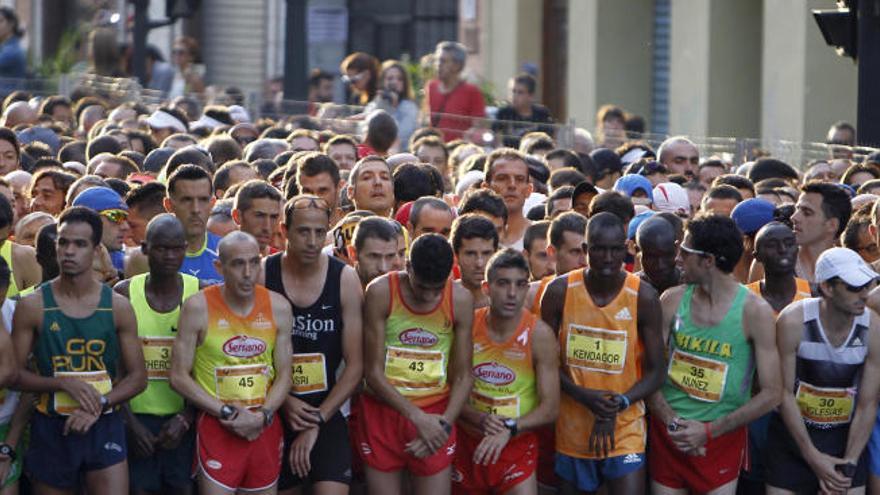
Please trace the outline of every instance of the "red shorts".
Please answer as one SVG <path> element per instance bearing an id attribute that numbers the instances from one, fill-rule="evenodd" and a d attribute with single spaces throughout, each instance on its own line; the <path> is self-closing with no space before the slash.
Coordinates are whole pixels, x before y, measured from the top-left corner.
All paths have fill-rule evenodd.
<path id="1" fill-rule="evenodd" d="M 424 477 L 433 475 L 450 466 L 454 458 L 456 446 L 456 430 L 454 426 L 446 444 L 429 457 L 418 459 L 405 451 L 406 444 L 417 437 L 417 430 L 411 421 L 404 417 L 396 410 L 363 392 L 360 396 L 360 406 L 357 417 L 358 426 L 352 429 L 357 438 L 355 443 L 359 446 L 358 454 L 365 465 L 382 472 L 390 472 L 406 469 L 415 476 Z M 443 414 L 448 401 L 444 400 L 421 409 L 429 414 Z"/>
<path id="2" fill-rule="evenodd" d="M 555 425 L 551 424 L 540 428 L 535 431 L 538 441 L 537 479 L 540 484 L 548 487 L 555 488 L 559 488 L 559 481 L 555 471 L 555 457 L 556 453 L 555 446 Z"/>
<path id="3" fill-rule="evenodd" d="M 743 427 L 712 439 L 706 445 L 706 454 L 702 456 L 687 455 L 677 449 L 668 436 L 667 427 L 652 415 L 649 431 L 649 448 L 648 452 L 649 470 L 652 480 L 666 487 L 676 489 L 686 489 L 699 493 L 705 493 L 718 488 L 738 478 L 745 457 L 747 436 L 747 428 Z"/>
<path id="4" fill-rule="evenodd" d="M 254 491 L 263 490 L 277 483 L 280 474 L 283 446 L 283 432 L 280 418 L 276 417 L 270 426 L 264 430 L 256 440 L 250 441 L 240 437 L 223 427 L 219 420 L 213 416 L 202 413 L 196 423 L 196 453 L 193 469 L 194 473 L 200 473 L 210 480 L 226 489 L 234 491 L 238 489 Z"/>
<path id="5" fill-rule="evenodd" d="M 473 495 L 496 493 L 506 493 L 532 476 L 536 469 L 538 456 L 538 440 L 534 433 L 526 432 L 511 439 L 505 447 L 496 463 L 488 465 L 479 465 L 474 463 L 474 454 L 483 437 L 474 436 L 463 429 L 459 429 L 457 449 L 452 476 L 453 486 L 452 494 Z"/>

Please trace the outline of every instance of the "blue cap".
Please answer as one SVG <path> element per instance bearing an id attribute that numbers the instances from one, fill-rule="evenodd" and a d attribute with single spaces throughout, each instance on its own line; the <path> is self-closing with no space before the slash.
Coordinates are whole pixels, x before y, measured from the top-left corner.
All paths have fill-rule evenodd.
<path id="1" fill-rule="evenodd" d="M 17 134 L 17 138 L 22 146 L 35 142 L 41 142 L 49 146 L 53 154 L 56 156 L 62 144 L 58 135 L 50 129 L 45 127 L 31 127 L 21 131 Z"/>
<path id="2" fill-rule="evenodd" d="M 656 212 L 652 210 L 647 210 L 633 217 L 633 218 L 628 225 L 627 239 L 634 239 L 639 226 L 647 219 L 656 214 Z"/>
<path id="3" fill-rule="evenodd" d="M 775 205 L 769 201 L 759 198 L 752 198 L 741 202 L 732 210 L 731 217 L 739 229 L 743 234 L 750 235 L 755 233 L 768 223 L 774 220 Z"/>
<path id="4" fill-rule="evenodd" d="M 613 187 L 614 190 L 622 193 L 631 198 L 635 192 L 641 189 L 650 201 L 652 197 L 653 186 L 649 179 L 641 175 L 635 174 L 630 174 L 619 177 Z"/>
<path id="5" fill-rule="evenodd" d="M 121 196 L 112 189 L 105 187 L 91 187 L 77 195 L 72 204 L 74 206 L 85 206 L 98 212 L 115 209 L 128 210 L 126 203 L 122 200 Z"/>

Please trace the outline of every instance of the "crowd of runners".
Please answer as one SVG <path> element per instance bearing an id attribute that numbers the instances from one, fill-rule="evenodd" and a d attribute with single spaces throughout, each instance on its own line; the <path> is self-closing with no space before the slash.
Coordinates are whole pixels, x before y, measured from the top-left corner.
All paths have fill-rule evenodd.
<path id="1" fill-rule="evenodd" d="M 362 135 L 340 134 L 318 119 L 287 117 L 251 119 L 242 106 L 197 106 L 185 99 L 153 108 L 79 91 L 70 98 L 13 93 L 4 101 L 0 135 L 0 368 L 0 494 L 218 494 L 239 493 L 384 494 L 711 493 L 880 493 L 880 315 L 880 290 L 874 290 L 880 265 L 880 153 L 857 159 L 842 145 L 825 159 L 796 165 L 767 155 L 741 164 L 707 154 L 685 136 L 668 137 L 657 149 L 625 132 L 628 115 L 617 107 L 603 107 L 595 140 L 582 130 L 563 148 L 543 108 L 533 104 L 534 77 L 511 79 L 511 104 L 498 125 L 483 126 L 480 90 L 461 80 L 461 46 L 446 42 L 437 46 L 437 78 L 426 86 L 427 117 L 409 127 L 400 104 L 410 90 L 406 72 L 391 60 L 378 68 L 352 55 L 342 67 L 352 85 L 389 76 L 384 95 L 364 84 Z M 836 144 L 854 143 L 855 129 L 839 122 L 828 136 Z M 467 141 L 490 127 L 498 135 L 494 145 Z"/>

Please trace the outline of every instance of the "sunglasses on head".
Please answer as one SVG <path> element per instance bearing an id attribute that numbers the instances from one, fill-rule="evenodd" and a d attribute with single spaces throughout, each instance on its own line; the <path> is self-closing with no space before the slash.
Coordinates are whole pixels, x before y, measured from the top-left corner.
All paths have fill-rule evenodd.
<path id="1" fill-rule="evenodd" d="M 127 211 L 119 209 L 110 209 L 101 211 L 100 214 L 109 220 L 114 223 L 122 223 L 127 219 L 128 213 Z"/>

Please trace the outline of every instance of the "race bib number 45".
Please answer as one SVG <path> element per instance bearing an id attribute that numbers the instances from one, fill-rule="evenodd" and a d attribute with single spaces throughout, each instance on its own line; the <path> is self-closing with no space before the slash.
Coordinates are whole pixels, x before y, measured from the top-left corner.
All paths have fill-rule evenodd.
<path id="1" fill-rule="evenodd" d="M 726 363 L 702 357 L 676 349 L 671 356 L 668 373 L 669 380 L 694 399 L 706 402 L 719 402 L 723 394 L 728 368 Z"/>
<path id="2" fill-rule="evenodd" d="M 86 382 L 93 387 L 102 395 L 108 394 L 112 389 L 112 381 L 107 371 L 96 371 L 92 372 L 54 372 L 55 378 L 71 378 Z M 65 392 L 60 391 L 54 393 L 54 408 L 57 413 L 63 415 L 68 415 L 80 407 L 78 401 Z"/>
<path id="3" fill-rule="evenodd" d="M 627 331 L 609 330 L 570 324 L 566 349 L 566 362 L 568 366 L 576 367 L 611 374 L 620 374 L 624 369 L 627 350 Z"/>
<path id="4" fill-rule="evenodd" d="M 854 410 L 855 396 L 855 391 L 844 388 L 824 388 L 816 387 L 804 382 L 799 382 L 795 396 L 797 404 L 805 421 L 820 427 L 827 427 L 849 423 Z"/>
<path id="5" fill-rule="evenodd" d="M 391 385 L 403 392 L 416 392 L 423 393 L 441 390 L 445 383 L 446 371 L 444 355 L 441 351 L 426 351 L 388 347 L 386 352 L 385 369 L 385 375 Z"/>
<path id="6" fill-rule="evenodd" d="M 268 367 L 263 364 L 228 366 L 215 368 L 215 389 L 218 399 L 225 404 L 236 405 L 248 408 L 261 406 L 265 400 L 269 385 L 269 374 Z"/>
<path id="7" fill-rule="evenodd" d="M 327 385 L 325 359 L 324 354 L 320 353 L 293 354 L 292 373 L 292 389 L 294 393 L 302 395 L 325 391 L 327 390 Z"/>

